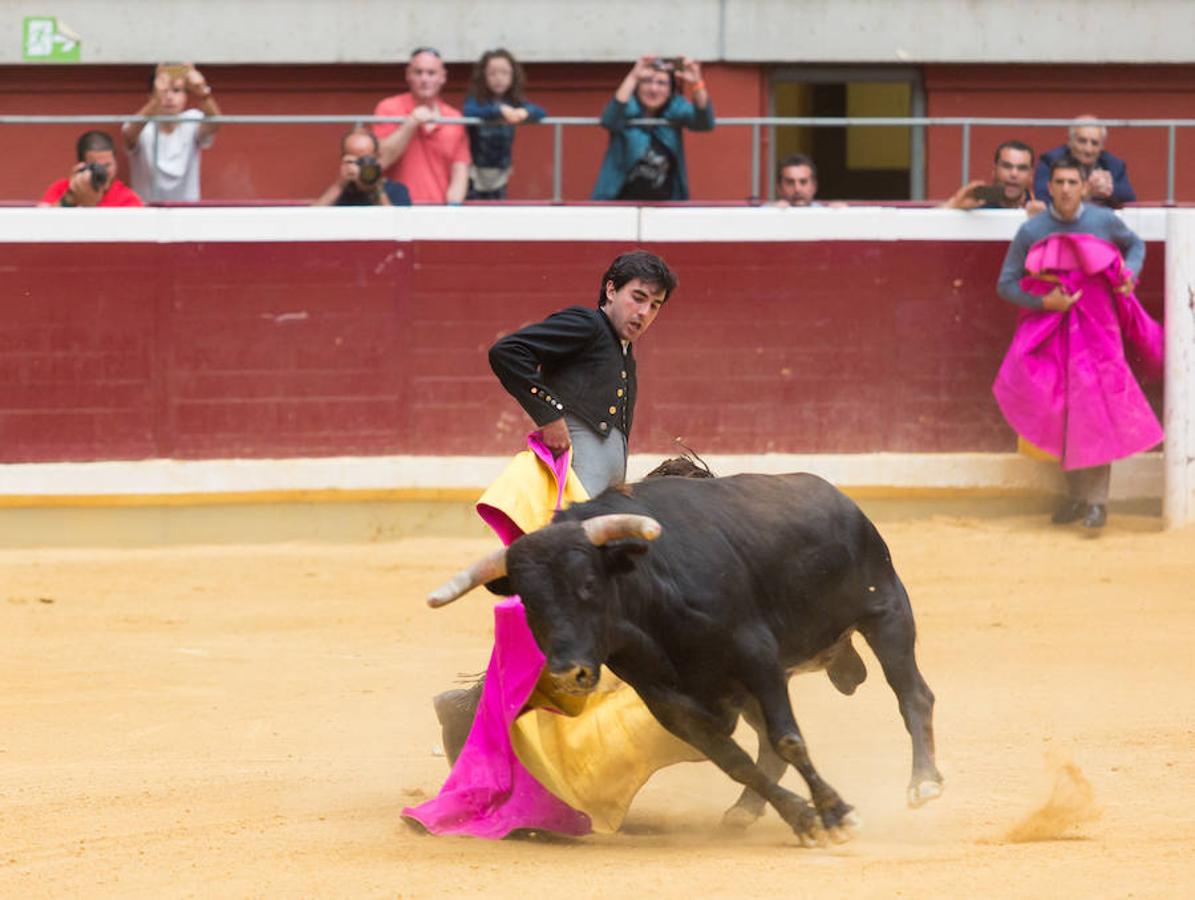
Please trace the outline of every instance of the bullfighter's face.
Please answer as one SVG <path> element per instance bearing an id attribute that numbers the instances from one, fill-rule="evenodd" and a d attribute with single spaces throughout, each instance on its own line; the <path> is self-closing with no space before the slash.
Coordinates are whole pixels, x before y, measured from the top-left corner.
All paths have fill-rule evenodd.
<path id="1" fill-rule="evenodd" d="M 1051 174 L 1049 184 L 1049 191 L 1055 212 L 1062 218 L 1066 220 L 1073 219 L 1077 213 L 1083 198 L 1085 184 L 1078 169 L 1061 167 L 1054 170 Z"/>
<path id="2" fill-rule="evenodd" d="M 654 321 L 666 299 L 664 288 L 646 282 L 639 278 L 633 278 L 617 290 L 612 280 L 606 283 L 606 302 L 602 308 L 620 339 L 630 342 L 638 339 Z"/>

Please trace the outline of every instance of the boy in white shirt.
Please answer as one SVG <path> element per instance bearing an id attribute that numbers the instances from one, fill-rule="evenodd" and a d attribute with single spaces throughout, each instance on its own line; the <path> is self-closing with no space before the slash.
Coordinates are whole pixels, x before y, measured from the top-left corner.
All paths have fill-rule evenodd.
<path id="1" fill-rule="evenodd" d="M 182 115 L 187 121 L 172 123 L 146 122 L 142 119 L 126 122 L 122 128 L 124 143 L 129 154 L 131 179 L 135 190 L 145 201 L 198 201 L 200 197 L 200 153 L 212 145 L 218 125 L 207 120 L 207 116 L 219 116 L 220 110 L 204 77 L 191 63 L 181 64 L 161 64 L 156 68 L 148 101 L 136 114 L 140 117 L 158 115 Z M 198 108 L 187 109 L 188 95 L 197 99 Z"/>

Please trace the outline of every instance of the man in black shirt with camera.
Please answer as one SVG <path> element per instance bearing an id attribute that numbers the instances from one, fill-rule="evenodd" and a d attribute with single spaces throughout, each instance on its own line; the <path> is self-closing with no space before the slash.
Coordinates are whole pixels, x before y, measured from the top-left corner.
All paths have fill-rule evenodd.
<path id="1" fill-rule="evenodd" d="M 341 139 L 341 159 L 339 177 L 312 205 L 365 206 L 370 205 L 393 206 L 411 206 L 411 199 L 407 188 L 404 184 L 383 178 L 382 169 L 378 161 L 378 139 L 370 132 L 363 130 L 353 130 Z"/>

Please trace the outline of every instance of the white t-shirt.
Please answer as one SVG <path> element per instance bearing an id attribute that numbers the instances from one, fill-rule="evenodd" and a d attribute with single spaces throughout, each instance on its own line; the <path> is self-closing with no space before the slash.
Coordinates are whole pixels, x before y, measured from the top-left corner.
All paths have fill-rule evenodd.
<path id="1" fill-rule="evenodd" d="M 212 145 L 215 135 L 209 135 L 201 140 L 199 134 L 200 121 L 185 121 L 177 124 L 173 131 L 158 133 L 157 123 L 150 122 L 141 130 L 136 147 L 129 154 L 132 185 L 135 192 L 145 201 L 196 201 L 200 199 L 200 151 Z M 198 109 L 187 109 L 179 115 L 194 120 L 202 120 L 204 114 Z M 154 173 L 154 159 L 158 164 Z M 155 141 L 157 145 L 155 158 Z"/>

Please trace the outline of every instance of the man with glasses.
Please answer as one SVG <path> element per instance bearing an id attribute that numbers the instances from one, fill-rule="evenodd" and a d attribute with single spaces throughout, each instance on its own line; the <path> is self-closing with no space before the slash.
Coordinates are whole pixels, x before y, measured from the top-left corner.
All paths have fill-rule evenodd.
<path id="1" fill-rule="evenodd" d="M 379 157 L 387 178 L 407 185 L 413 203 L 458 205 L 465 198 L 468 186 L 468 171 L 471 160 L 465 126 L 457 124 L 446 124 L 433 120 L 462 117 L 462 112 L 442 101 L 440 94 L 446 81 L 446 69 L 438 51 L 429 47 L 420 47 L 413 52 L 406 70 L 409 92 L 383 99 L 374 110 L 375 116 L 407 117 L 402 124 L 384 123 L 374 125 L 374 132 L 380 140 Z"/>

